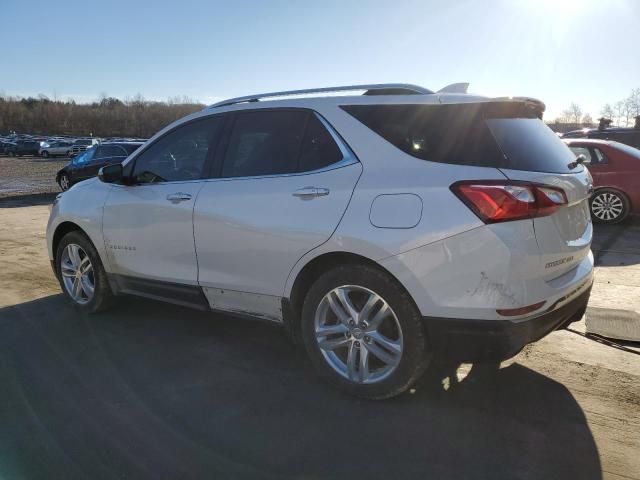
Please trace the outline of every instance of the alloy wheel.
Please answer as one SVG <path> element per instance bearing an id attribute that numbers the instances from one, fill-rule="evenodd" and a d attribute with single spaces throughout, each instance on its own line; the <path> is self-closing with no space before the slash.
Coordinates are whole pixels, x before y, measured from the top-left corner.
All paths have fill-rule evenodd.
<path id="1" fill-rule="evenodd" d="M 324 296 L 316 309 L 314 326 L 316 341 L 324 358 L 330 367 L 343 377 L 355 383 L 368 384 L 379 382 L 389 376 L 398 366 L 402 357 L 404 343 L 400 324 L 393 310 L 381 296 L 366 288 L 354 285 L 345 285 L 333 289 Z"/>
<path id="2" fill-rule="evenodd" d="M 93 297 L 95 289 L 95 280 L 93 266 L 85 250 L 80 246 L 76 244 L 68 244 L 63 251 L 61 258 L 60 271 L 65 288 L 70 297 L 77 303 L 82 305 L 90 302 Z"/>
<path id="3" fill-rule="evenodd" d="M 624 209 L 623 199 L 617 194 L 609 192 L 603 192 L 605 193 L 598 194 L 592 199 L 591 207 L 593 215 L 600 220 L 607 221 L 616 220 L 622 213 Z"/>
<path id="4" fill-rule="evenodd" d="M 67 175 L 62 175 L 60 178 L 60 186 L 63 191 L 66 191 L 69 187 L 69 180 Z"/>

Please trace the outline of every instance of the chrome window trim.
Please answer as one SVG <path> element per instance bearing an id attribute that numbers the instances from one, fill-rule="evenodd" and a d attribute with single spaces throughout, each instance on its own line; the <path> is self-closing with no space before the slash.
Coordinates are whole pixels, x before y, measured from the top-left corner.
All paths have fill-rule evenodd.
<path id="1" fill-rule="evenodd" d="M 203 181 L 203 182 L 237 180 L 258 179 L 300 176 L 326 172 L 337 169 L 346 167 L 360 162 L 351 149 L 328 121 L 323 116 L 313 109 L 307 108 L 303 108 L 300 110 L 306 110 L 313 114 L 322 124 L 327 130 L 337 145 L 342 155 L 342 159 L 327 166 L 319 169 L 301 172 L 296 172 L 265 175 L 234 177 L 226 177 L 202 178 L 193 180 L 150 183 L 130 185 L 126 187 L 159 185 L 189 183 Z M 192 122 L 190 121 L 179 125 L 164 134 L 145 147 L 141 152 L 139 149 L 134 152 L 135 155 L 126 159 L 127 161 L 122 163 L 124 167 L 131 162 L 135 162 L 137 157 L 162 138 L 181 127 Z M 227 113 L 218 113 L 201 117 L 193 121 L 208 119 L 217 115 L 223 116 Z M 242 111 L 261 111 L 262 109 L 244 110 Z M 273 108 L 272 110 L 276 110 L 280 108 Z M 126 185 L 114 184 L 115 185 L 125 186 Z"/>

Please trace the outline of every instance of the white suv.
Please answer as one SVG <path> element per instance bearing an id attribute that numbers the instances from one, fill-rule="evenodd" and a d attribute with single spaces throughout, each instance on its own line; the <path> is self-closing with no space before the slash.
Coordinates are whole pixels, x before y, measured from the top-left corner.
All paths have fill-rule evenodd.
<path id="1" fill-rule="evenodd" d="M 317 371 L 330 382 L 358 396 L 377 399 L 395 395 L 410 387 L 437 354 L 465 361 L 508 358 L 533 341 L 580 318 L 585 311 L 593 278 L 592 231 L 588 202 L 593 180 L 562 141 L 540 120 L 545 105 L 530 98 L 488 98 L 468 95 L 460 84 L 435 92 L 407 84 L 357 86 L 249 96 L 221 102 L 167 126 L 123 163 L 102 168 L 100 178 L 82 182 L 56 198 L 47 229 L 48 253 L 65 295 L 82 311 L 94 312 L 105 308 L 117 294 L 131 294 L 244 317 L 257 317 L 281 324 L 303 343 Z M 350 91 L 348 96 L 318 94 L 336 90 Z"/>

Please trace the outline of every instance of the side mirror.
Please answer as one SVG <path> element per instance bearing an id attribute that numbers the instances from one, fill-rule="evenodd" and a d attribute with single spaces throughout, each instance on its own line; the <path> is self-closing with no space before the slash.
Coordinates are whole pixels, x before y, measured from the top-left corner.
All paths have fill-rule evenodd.
<path id="1" fill-rule="evenodd" d="M 107 183 L 115 183 L 121 181 L 123 178 L 123 169 L 121 164 L 111 164 L 113 165 L 108 165 L 101 168 L 98 173 L 98 177 L 102 182 Z"/>

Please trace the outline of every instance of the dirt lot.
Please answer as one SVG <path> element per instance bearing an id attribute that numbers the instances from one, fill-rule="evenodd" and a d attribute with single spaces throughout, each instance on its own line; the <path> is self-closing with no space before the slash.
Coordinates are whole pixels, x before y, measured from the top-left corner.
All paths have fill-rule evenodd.
<path id="1" fill-rule="evenodd" d="M 66 158 L 46 159 L 38 157 L 14 157 L 0 156 L 0 199 L 15 196 L 44 193 L 59 192 L 60 190 L 55 181 L 56 173 L 65 165 L 70 161 Z"/>
<path id="2" fill-rule="evenodd" d="M 373 403 L 353 399 L 329 388 L 317 379 L 303 353 L 293 348 L 279 329 L 259 322 L 245 322 L 147 301 L 128 299 L 107 314 L 80 316 L 64 302 L 49 267 L 43 234 L 49 209 L 40 196 L 0 201 L 0 478 L 379 478 L 518 478 L 617 479 L 640 478 L 640 358 L 636 344 L 609 345 L 584 337 L 584 321 L 572 326 L 573 331 L 557 331 L 499 367 L 441 366 L 426 375 L 413 392 L 389 401 Z M 589 315 L 636 317 L 640 311 L 640 222 L 598 229 L 594 246 L 599 264 Z"/>

